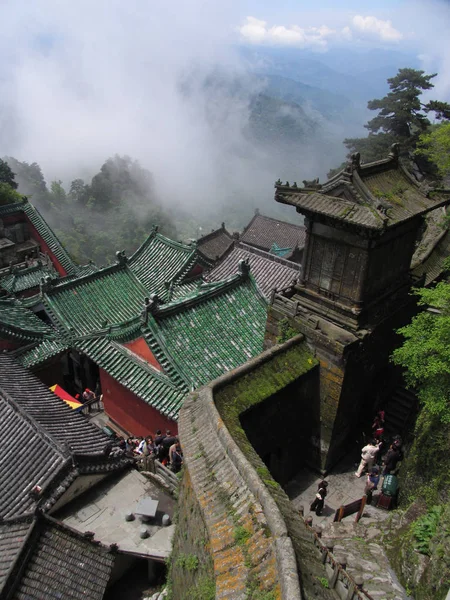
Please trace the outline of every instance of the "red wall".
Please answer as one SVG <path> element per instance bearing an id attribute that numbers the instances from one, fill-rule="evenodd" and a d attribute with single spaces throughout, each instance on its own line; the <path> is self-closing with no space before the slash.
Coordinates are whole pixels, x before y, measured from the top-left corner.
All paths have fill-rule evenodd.
<path id="1" fill-rule="evenodd" d="M 178 432 L 177 425 L 175 421 L 170 420 L 162 415 L 158 411 L 141 400 L 123 386 L 117 382 L 108 374 L 104 370 L 100 369 L 100 378 L 103 397 L 104 409 L 107 415 L 123 429 L 133 435 L 142 436 L 153 434 L 159 429 L 164 430 L 169 429 L 175 436 Z"/>
<path id="2" fill-rule="evenodd" d="M 161 366 L 151 351 L 147 344 L 145 340 L 142 337 L 127 343 L 122 344 L 150 364 L 159 371 L 163 371 Z"/>
<path id="3" fill-rule="evenodd" d="M 11 340 L 1 339 L 0 340 L 0 351 L 7 350 L 13 350 L 19 347 L 20 343 Z"/>
<path id="4" fill-rule="evenodd" d="M 60 275 L 63 276 L 67 275 L 67 273 L 63 266 L 61 265 L 55 256 L 29 219 L 27 218 L 31 236 L 40 244 L 42 254 L 43 253 L 47 253 L 51 259 L 54 266 Z"/>

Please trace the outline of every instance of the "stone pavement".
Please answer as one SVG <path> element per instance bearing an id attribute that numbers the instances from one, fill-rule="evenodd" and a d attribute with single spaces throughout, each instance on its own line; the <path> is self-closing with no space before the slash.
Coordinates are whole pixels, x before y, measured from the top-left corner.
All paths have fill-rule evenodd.
<path id="1" fill-rule="evenodd" d="M 304 517 L 312 516 L 314 525 L 324 526 L 333 522 L 335 512 L 341 505 L 345 505 L 362 497 L 366 481 L 366 475 L 358 479 L 354 474 L 357 467 L 350 454 L 340 462 L 325 479 L 329 484 L 324 509 L 320 517 L 316 516 L 309 508 L 317 491 L 318 483 L 324 478 L 310 471 L 304 470 L 298 473 L 296 477 L 287 484 L 285 490 L 295 507 L 304 506 Z M 389 511 L 375 507 L 378 495 L 381 488 L 382 477 L 377 490 L 373 495 L 373 501 L 371 506 L 367 506 L 360 522 L 368 524 L 386 519 L 389 515 Z M 355 515 L 345 517 L 345 521 L 354 521 Z"/>
<path id="2" fill-rule="evenodd" d="M 322 527 L 322 542 L 328 545 L 332 541 L 334 556 L 344 556 L 346 560 L 346 571 L 352 576 L 363 576 L 364 588 L 374 600 L 410 600 L 406 592 L 401 585 L 391 567 L 379 540 L 382 529 L 377 524 L 391 516 L 391 511 L 375 507 L 382 482 L 380 477 L 379 490 L 374 493 L 372 505 L 366 507 L 359 523 L 355 523 L 355 514 L 345 518 L 339 523 L 333 523 L 335 512 L 339 507 L 361 498 L 364 492 L 366 476 L 359 478 L 355 477 L 356 465 L 351 455 L 342 460 L 326 478 L 329 483 L 323 514 L 319 517 L 308 509 L 315 496 L 318 484 L 323 479 L 310 471 L 303 470 L 286 486 L 285 490 L 296 508 L 304 506 L 304 517 L 313 517 L 313 525 Z"/>

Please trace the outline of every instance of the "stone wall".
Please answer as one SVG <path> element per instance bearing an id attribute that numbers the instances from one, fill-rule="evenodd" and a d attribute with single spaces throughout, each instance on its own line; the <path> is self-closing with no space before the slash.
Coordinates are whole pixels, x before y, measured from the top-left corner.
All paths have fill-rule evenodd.
<path id="1" fill-rule="evenodd" d="M 300 600 L 301 596 L 295 554 L 284 518 L 267 486 L 267 481 L 281 491 L 258 456 L 259 471 L 254 468 L 235 440 L 234 429 L 229 432 L 213 400 L 220 390 L 247 375 L 251 378 L 261 365 L 269 364 L 273 357 L 301 344 L 303 338 L 298 338 L 281 347 L 274 348 L 188 397 L 180 414 L 179 430 L 184 452 L 185 466 L 208 533 L 216 585 L 216 598 L 256 598 Z M 297 356 L 303 364 L 290 365 L 281 373 L 278 364 L 274 374 L 278 390 L 295 380 L 294 372 L 305 373 L 314 368 L 315 364 L 303 343 Z M 264 380 L 268 387 L 260 380 L 245 383 L 245 387 L 252 394 L 256 389 L 270 397 L 274 381 Z M 185 523 L 179 522 L 180 535 L 191 526 L 189 518 Z M 178 559 L 175 553 L 171 564 Z"/>
<path id="2" fill-rule="evenodd" d="M 182 496 L 176 543 L 171 561 L 173 598 L 191 598 L 181 594 L 182 585 L 190 585 L 193 591 L 201 578 L 196 572 L 191 577 L 182 570 L 185 554 L 195 554 L 199 537 L 206 553 L 204 560 L 210 555 L 216 588 L 214 598 L 254 598 L 296 600 L 314 598 L 326 600 L 336 597 L 333 591 L 326 589 L 321 583 L 326 574 L 307 527 L 246 436 L 238 415 L 259 404 L 268 429 L 271 416 L 286 406 L 285 426 L 296 401 L 301 405 L 306 402 L 307 390 L 314 388 L 317 367 L 301 335 L 285 344 L 275 347 L 188 397 L 180 414 L 179 429 L 184 452 L 186 473 L 181 490 Z M 277 393 L 284 389 L 289 393 L 284 396 Z M 270 399 L 274 399 L 274 406 L 270 407 Z M 299 382 L 304 379 L 304 390 Z"/>
<path id="3" fill-rule="evenodd" d="M 306 373 L 299 379 L 291 383 L 275 394 L 248 409 L 240 415 L 240 422 L 252 446 L 268 468 L 275 480 L 282 485 L 286 484 L 299 470 L 305 464 L 317 464 L 317 448 L 312 442 L 318 437 L 320 428 L 319 393 L 319 370 L 316 368 Z"/>
<path id="4" fill-rule="evenodd" d="M 357 440 L 372 418 L 377 407 L 382 407 L 396 385 L 401 385 L 401 373 L 389 362 L 392 351 L 401 341 L 395 330 L 408 322 L 416 310 L 414 302 L 402 306 L 371 331 L 350 332 L 322 318 L 304 314 L 294 300 L 277 296 L 274 305 L 270 307 L 266 328 L 265 346 L 272 347 L 280 334 L 280 323 L 288 323 L 290 330 L 302 332 L 320 365 L 319 399 L 316 404 L 313 423 L 319 422 L 319 426 L 313 429 L 311 444 L 316 450 L 308 453 L 310 465 L 325 474 L 335 465 Z"/>
<path id="5" fill-rule="evenodd" d="M 191 600 L 213 600 L 215 596 L 215 586 L 212 552 L 209 536 L 202 513 L 202 509 L 192 487 L 192 483 L 189 471 L 185 468 L 179 494 L 178 511 L 176 518 L 177 525 L 173 543 L 172 553 L 169 562 L 168 584 L 169 592 L 169 598 Z"/>

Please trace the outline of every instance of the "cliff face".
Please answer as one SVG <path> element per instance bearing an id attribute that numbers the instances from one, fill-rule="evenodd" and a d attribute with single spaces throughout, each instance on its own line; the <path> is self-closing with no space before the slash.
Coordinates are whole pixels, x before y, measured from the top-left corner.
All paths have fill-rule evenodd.
<path id="1" fill-rule="evenodd" d="M 417 421 L 412 444 L 403 463 L 400 475 L 402 484 L 400 502 L 404 511 L 401 518 L 397 520 L 396 526 L 385 538 L 391 562 L 402 582 L 416 600 L 442 600 L 446 597 L 450 584 L 450 424 L 443 424 L 423 409 Z"/>

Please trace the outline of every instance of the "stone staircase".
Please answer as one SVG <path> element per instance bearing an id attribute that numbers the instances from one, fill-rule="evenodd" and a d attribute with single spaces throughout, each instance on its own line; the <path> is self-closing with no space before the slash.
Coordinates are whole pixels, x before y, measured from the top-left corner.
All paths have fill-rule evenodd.
<path id="1" fill-rule="evenodd" d="M 414 423 L 417 414 L 418 400 L 415 394 L 411 391 L 403 387 L 397 387 L 394 391 L 388 403 L 385 407 L 385 437 L 389 439 L 398 434 L 403 437 Z"/>

